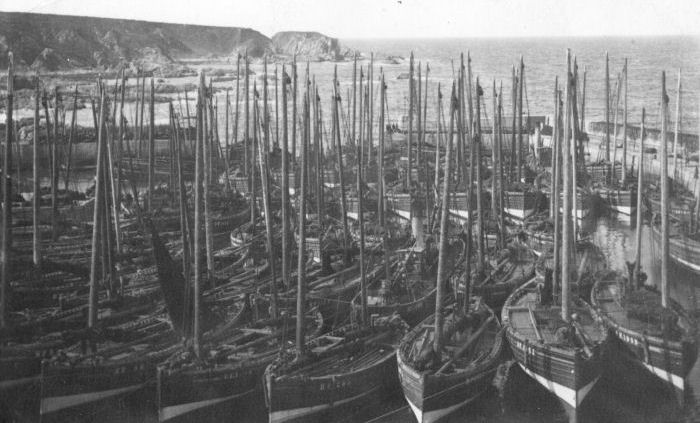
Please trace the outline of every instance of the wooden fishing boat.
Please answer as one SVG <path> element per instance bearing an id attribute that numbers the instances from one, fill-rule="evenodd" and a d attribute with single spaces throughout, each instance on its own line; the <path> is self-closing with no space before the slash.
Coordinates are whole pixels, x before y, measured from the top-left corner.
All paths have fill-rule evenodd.
<path id="1" fill-rule="evenodd" d="M 511 218 L 521 221 L 535 213 L 540 208 L 543 196 L 538 190 L 532 189 L 528 186 L 512 186 L 503 192 L 504 198 L 504 212 Z"/>
<path id="2" fill-rule="evenodd" d="M 633 215 L 636 209 L 637 197 L 637 192 L 636 188 L 599 187 L 594 189 L 596 193 L 602 200 L 608 209 L 628 219 Z"/>
<path id="3" fill-rule="evenodd" d="M 412 201 L 411 194 L 407 193 L 397 192 L 388 193 L 386 200 L 387 205 L 388 209 L 400 217 L 407 220 L 411 220 L 411 211 Z"/>
<path id="4" fill-rule="evenodd" d="M 404 395 L 418 422 L 423 423 L 435 422 L 451 414 L 477 399 L 481 395 L 490 387 L 500 361 L 504 346 L 500 323 L 490 308 L 478 297 L 473 297 L 467 314 L 455 307 L 445 308 L 444 348 L 440 355 L 433 353 L 432 343 L 435 329 L 435 314 L 431 315 L 409 332 L 402 340 L 397 355 L 398 371 Z"/>
<path id="5" fill-rule="evenodd" d="M 683 231 L 682 227 L 675 227 L 669 237 L 669 255 L 672 260 L 679 265 L 697 274 L 700 274 L 700 233 L 689 234 Z M 657 247 L 661 244 L 661 234 L 658 225 L 652 225 L 652 231 L 654 242 Z"/>
<path id="6" fill-rule="evenodd" d="M 506 337 L 516 361 L 527 374 L 559 398 L 567 411 L 574 415 L 601 376 L 604 359 L 608 346 L 608 333 L 596 311 L 580 299 L 573 299 L 570 309 L 572 317 L 570 324 L 561 319 L 561 307 L 549 304 L 543 304 L 538 286 L 539 278 L 534 278 L 516 291 L 506 300 L 502 310 L 502 322 L 506 330 Z"/>
<path id="7" fill-rule="evenodd" d="M 672 196 L 669 203 L 669 218 L 677 222 L 687 224 L 694 220 L 696 199 L 691 193 L 679 191 L 678 187 L 675 191 L 676 195 Z M 661 201 L 658 189 L 651 189 L 645 190 L 644 195 L 646 209 L 653 214 L 659 214 L 661 210 Z"/>
<path id="8" fill-rule="evenodd" d="M 359 404 L 379 400 L 397 388 L 396 347 L 408 328 L 405 322 L 396 315 L 376 319 L 368 325 L 361 327 L 356 324 L 347 325 L 319 337 L 307 344 L 307 354 L 298 359 L 292 354 L 284 352 L 265 370 L 265 396 L 271 423 L 299 421 L 305 421 L 323 416 L 341 407 L 355 407 Z"/>
<path id="9" fill-rule="evenodd" d="M 669 308 L 662 308 L 660 293 L 645 285 L 636 288 L 629 282 L 629 278 L 613 271 L 599 272 L 591 294 L 591 303 L 616 339 L 617 352 L 637 363 L 669 385 L 681 399 L 688 388 L 687 379 L 690 372 L 697 359 L 698 351 L 698 339 L 697 324 L 678 303 L 672 300 Z"/>
<path id="10" fill-rule="evenodd" d="M 391 280 L 387 281 L 385 277 L 385 267 L 377 266 L 372 273 L 368 275 L 367 308 L 369 315 L 387 316 L 395 313 L 402 317 L 411 326 L 423 320 L 434 307 L 437 258 L 437 251 L 417 251 L 413 249 L 397 251 L 398 257 L 390 265 Z M 353 314 L 359 317 L 362 309 L 360 292 L 352 300 Z"/>
<path id="11" fill-rule="evenodd" d="M 512 291 L 531 279 L 535 272 L 535 255 L 528 247 L 518 242 L 511 242 L 506 248 L 497 252 L 487 264 L 486 269 L 479 276 L 475 270 L 471 279 L 471 289 L 474 295 L 481 297 L 484 303 L 494 309 L 499 310 Z M 459 288 L 464 289 L 463 284 Z"/>
<path id="12" fill-rule="evenodd" d="M 280 318 L 274 319 L 268 316 L 252 323 L 233 328 L 230 333 L 216 342 L 203 345 L 204 354 L 199 360 L 187 349 L 177 352 L 158 368 L 157 400 L 159 421 L 189 421 L 216 410 L 217 415 L 228 413 L 240 417 L 240 409 L 263 403 L 263 375 L 265 370 L 273 361 L 280 350 L 288 348 L 293 340 L 295 317 L 285 311 Z M 322 316 L 317 310 L 311 310 L 307 315 L 308 340 L 314 339 L 321 334 L 325 327 Z"/>
<path id="13" fill-rule="evenodd" d="M 576 241 L 574 248 L 575 259 L 571 267 L 571 273 L 575 273 L 582 276 L 579 280 L 571 282 L 571 291 L 585 301 L 590 297 L 591 290 L 596 279 L 592 276 L 598 272 L 607 269 L 607 259 L 602 250 L 595 244 L 589 240 L 585 239 L 581 239 Z M 543 281 L 548 271 L 554 273 L 554 260 L 553 249 L 549 249 L 543 254 L 538 257 L 535 266 L 535 274 Z"/>

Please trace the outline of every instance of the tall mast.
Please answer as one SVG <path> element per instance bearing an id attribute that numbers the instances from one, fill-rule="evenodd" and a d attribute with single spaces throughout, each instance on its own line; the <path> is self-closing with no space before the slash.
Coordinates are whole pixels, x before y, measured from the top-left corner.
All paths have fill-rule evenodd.
<path id="1" fill-rule="evenodd" d="M 204 165 L 203 160 L 203 146 L 205 134 L 203 124 L 204 78 L 204 74 L 200 72 L 199 83 L 199 87 L 196 106 L 196 133 L 195 156 L 195 174 L 194 189 L 195 193 L 194 204 L 194 234 L 193 238 L 194 246 L 194 304 L 193 311 L 194 315 L 193 332 L 193 346 L 196 357 L 200 357 L 200 345 L 202 329 L 200 312 L 201 304 L 201 291 L 202 283 L 201 278 L 202 274 L 201 243 L 202 211 L 203 196 L 202 183 L 202 174 Z"/>
<path id="2" fill-rule="evenodd" d="M 408 117 L 408 125 L 407 148 L 407 171 L 405 188 L 408 192 L 411 188 L 412 155 L 413 118 L 413 87 L 414 65 L 414 57 L 413 52 L 411 52 L 409 68 L 409 87 L 408 94 L 409 98 Z"/>
<path id="3" fill-rule="evenodd" d="M 288 259 L 289 259 L 288 231 L 289 219 L 289 168 L 288 147 L 287 86 L 287 76 L 284 63 L 282 69 L 282 124 L 283 128 L 282 133 L 282 224 L 282 278 L 284 286 L 288 289 L 290 284 L 289 277 L 290 272 Z"/>
<path id="4" fill-rule="evenodd" d="M 564 321 L 569 322 L 569 285 L 570 273 L 569 268 L 571 219 L 570 221 L 571 203 L 571 142 L 570 144 L 571 132 L 571 73 L 570 51 L 567 48 L 567 69 L 565 91 L 564 138 L 562 144 L 563 166 L 563 214 L 562 236 L 561 285 L 561 316 Z"/>
<path id="5" fill-rule="evenodd" d="M 385 215 L 385 183 L 384 170 L 385 114 L 385 92 L 386 88 L 383 70 L 384 69 L 380 68 L 380 111 L 379 134 L 379 149 L 378 172 L 379 194 L 378 204 L 379 206 L 379 217 L 382 230 L 382 239 L 384 255 L 385 278 L 389 281 L 389 253 L 388 248 Z"/>
<path id="6" fill-rule="evenodd" d="M 13 55 L 10 51 L 8 55 L 8 68 L 6 114 L 6 124 L 5 145 L 3 159 L 3 175 L 4 184 L 2 192 L 3 196 L 2 219 L 2 237 L 0 250 L 2 271 L 0 285 L 0 328 L 5 328 L 9 325 L 8 316 L 9 274 L 10 270 L 11 226 L 12 219 L 11 212 L 11 180 L 10 173 L 12 146 L 14 123 L 13 119 L 14 81 L 14 64 Z M 35 140 L 37 132 L 35 132 Z"/>
<path id="7" fill-rule="evenodd" d="M 517 168 L 517 180 L 522 182 L 522 159 L 523 137 L 523 97 L 524 75 L 524 64 L 523 57 L 521 54 L 520 61 L 519 81 L 518 88 L 518 142 L 516 154 Z"/>
<path id="8" fill-rule="evenodd" d="M 305 307 L 306 285 L 305 281 L 306 243 L 305 221 L 306 209 L 307 184 L 306 177 L 307 168 L 306 164 L 307 158 L 307 149 L 308 129 L 309 111 L 308 96 L 304 96 L 303 101 L 303 132 L 301 146 L 301 169 L 299 203 L 299 209 L 298 214 L 299 220 L 297 276 L 297 303 L 296 348 L 298 357 L 304 355 L 305 321 Z"/>
<path id="9" fill-rule="evenodd" d="M 369 104 L 368 133 L 367 141 L 368 147 L 368 157 L 367 161 L 368 165 L 372 162 L 373 140 L 373 115 L 374 107 L 373 109 L 374 99 L 374 81 L 373 76 L 374 55 L 372 51 L 370 54 L 369 74 L 368 78 L 369 92 L 369 99 L 368 106 Z"/>
<path id="10" fill-rule="evenodd" d="M 499 88 L 498 103 L 498 126 L 497 147 L 497 156 L 498 166 L 497 170 L 498 176 L 498 185 L 497 190 L 498 208 L 499 240 L 499 248 L 505 248 L 505 235 L 504 212 L 503 208 L 504 200 L 504 194 L 503 163 L 503 151 L 502 147 L 503 137 L 503 131 L 502 112 L 503 108 L 502 103 L 503 96 L 502 81 Z"/>
<path id="11" fill-rule="evenodd" d="M 233 137 L 234 143 L 237 143 L 239 139 L 238 127 L 239 123 L 239 104 L 240 82 L 240 63 L 241 57 L 240 53 L 237 54 L 236 73 L 236 87 L 235 108 L 235 112 L 233 125 L 234 125 L 233 133 Z"/>
<path id="12" fill-rule="evenodd" d="M 678 176 L 676 175 L 677 169 L 677 148 L 678 144 L 680 127 L 681 123 L 681 70 L 679 67 L 678 72 L 677 90 L 676 111 L 676 115 L 674 132 L 673 151 L 672 149 L 673 160 L 672 164 L 671 177 L 675 179 Z"/>
<path id="13" fill-rule="evenodd" d="M 353 96 L 352 103 L 352 140 L 351 138 L 352 143 L 356 143 L 356 123 L 357 101 L 357 85 L 356 87 L 357 79 L 357 51 L 354 55 L 353 68 L 352 95 Z"/>
<path id="14" fill-rule="evenodd" d="M 491 208 L 492 218 L 496 220 L 497 212 L 497 202 L 495 198 L 497 190 L 497 170 L 498 166 L 497 155 L 497 118 L 498 114 L 497 101 L 496 82 L 494 77 L 492 85 L 493 120 L 492 129 L 492 140 L 491 144 L 492 156 L 492 169 L 493 169 L 491 177 Z"/>
<path id="15" fill-rule="evenodd" d="M 446 147 L 445 167 L 442 190 L 442 200 L 438 263 L 436 295 L 435 314 L 435 324 L 433 350 L 440 356 L 442 352 L 443 310 L 444 293 L 446 274 L 447 232 L 450 185 L 450 178 L 451 152 L 454 134 L 454 116 L 458 102 L 455 92 L 455 84 L 453 81 L 450 104 L 450 121 L 448 139 Z"/>
<path id="16" fill-rule="evenodd" d="M 212 224 L 210 206 L 212 162 L 212 147 L 213 139 L 210 119 L 212 119 L 211 104 L 203 73 L 202 75 L 201 87 L 202 93 L 202 109 L 203 131 L 202 143 L 203 163 L 203 178 L 202 182 L 203 186 L 204 220 L 205 234 L 205 244 L 207 268 L 207 277 L 211 278 L 214 270 L 213 261 L 213 228 Z M 254 155 L 252 158 L 252 164 L 256 163 Z"/>
<path id="17" fill-rule="evenodd" d="M 557 274 L 561 275 L 560 266 L 561 233 L 562 215 L 559 210 L 562 208 L 561 200 L 562 186 L 562 162 L 563 158 L 562 149 L 562 127 L 563 121 L 562 117 L 564 112 L 562 109 L 563 104 L 561 90 L 557 90 L 555 94 L 556 102 L 556 109 L 555 117 L 556 129 L 553 133 L 553 159 L 555 164 L 553 168 L 553 204 L 554 213 L 553 254 L 553 294 L 556 294 L 557 285 L 557 281 L 561 281 Z"/>
<path id="18" fill-rule="evenodd" d="M 66 167 L 64 185 L 64 189 L 67 194 L 69 187 L 70 173 L 72 158 L 72 149 L 75 130 L 76 124 L 77 112 L 77 108 L 78 86 L 76 83 L 73 99 L 73 108 L 71 118 L 71 128 L 69 134 L 67 152 Z M 39 94 L 37 91 L 37 97 Z M 35 118 L 37 116 L 35 113 Z M 36 129 L 38 130 L 38 126 Z M 123 100 L 122 105 L 123 107 Z M 123 93 L 122 96 L 123 99 Z"/>
<path id="19" fill-rule="evenodd" d="M 582 96 L 581 101 L 580 120 L 580 124 L 579 126 L 582 132 L 585 132 L 585 122 L 586 90 L 586 83 L 587 69 L 585 65 L 583 69 L 582 86 Z"/>
<path id="20" fill-rule="evenodd" d="M 249 192 L 251 193 L 251 224 L 254 224 L 253 212 L 255 199 L 253 189 L 253 185 L 252 176 L 255 172 L 250 172 L 249 165 L 249 161 L 250 149 L 249 145 L 250 139 L 250 111 L 249 74 L 249 68 L 247 48 L 244 53 L 244 72 L 245 76 L 244 85 L 244 100 L 245 104 L 244 111 L 244 170 L 245 175 L 248 176 Z"/>
<path id="21" fill-rule="evenodd" d="M 610 92 L 609 69 L 609 59 L 608 52 L 606 52 L 605 59 L 605 136 L 606 154 L 605 158 L 606 162 L 610 163 L 610 130 L 609 126 L 610 116 Z"/>
<path id="22" fill-rule="evenodd" d="M 269 128 L 269 120 L 268 116 L 269 112 L 268 101 L 268 82 L 267 59 L 266 55 L 263 60 L 263 114 L 262 118 L 263 132 L 265 147 L 264 151 L 266 154 L 270 151 Z"/>
<path id="23" fill-rule="evenodd" d="M 558 180 L 557 175 L 558 155 L 557 136 L 559 129 L 559 106 L 558 81 L 558 77 L 555 77 L 554 94 L 554 109 L 553 128 L 551 140 L 552 156 L 552 175 L 550 185 L 551 190 L 550 197 L 550 218 L 554 219 L 555 215 L 558 211 L 556 207 L 556 199 L 558 196 Z"/>
<path id="24" fill-rule="evenodd" d="M 627 129 L 628 107 L 628 61 L 626 57 L 625 59 L 623 71 L 624 83 L 623 126 L 623 146 L 622 169 L 622 183 L 626 188 L 627 182 Z M 639 155 L 643 154 L 643 150 Z"/>
<path id="25" fill-rule="evenodd" d="M 298 85 L 296 56 L 294 54 L 292 64 L 293 79 L 292 94 L 292 116 L 291 157 L 293 163 L 296 157 L 297 133 L 297 95 Z"/>
<path id="26" fill-rule="evenodd" d="M 149 213 L 153 213 L 154 209 L 153 206 L 153 198 L 155 186 L 155 138 L 155 116 L 154 107 L 155 99 L 154 78 L 151 76 L 151 84 L 149 110 L 150 119 L 149 130 L 149 142 L 148 165 L 148 209 Z"/>
<path id="27" fill-rule="evenodd" d="M 471 146 L 474 150 L 474 155 L 475 159 L 471 164 L 476 173 L 476 190 L 477 212 L 477 225 L 478 229 L 477 240 L 477 268 L 479 272 L 484 271 L 484 253 L 485 253 L 483 228 L 484 230 L 482 195 L 481 155 L 481 124 L 480 126 L 481 116 L 480 99 L 482 91 L 479 82 L 478 76 L 476 79 L 476 105 L 475 128 L 475 135 Z"/>
<path id="28" fill-rule="evenodd" d="M 190 311 L 190 279 L 191 273 L 190 269 L 191 263 L 191 258 L 188 217 L 187 198 L 185 188 L 184 176 L 182 166 L 182 151 L 181 142 L 178 133 L 175 115 L 173 107 L 170 103 L 171 121 L 174 137 L 174 149 L 176 165 L 180 219 L 180 225 L 183 254 L 183 267 L 182 271 L 186 289 L 186 305 L 185 310 Z"/>
<path id="29" fill-rule="evenodd" d="M 643 107 L 642 112 L 641 126 L 640 143 L 640 150 L 638 162 L 637 207 L 636 222 L 636 248 L 634 268 L 634 280 L 629 282 L 633 286 L 639 285 L 640 279 L 641 253 L 643 214 L 642 206 L 643 178 L 644 149 L 645 127 L 645 110 Z"/>
<path id="30" fill-rule="evenodd" d="M 279 148 L 279 91 L 278 84 L 279 86 L 278 75 L 278 67 L 276 63 L 275 66 L 274 76 L 275 84 L 275 148 Z"/>
<path id="31" fill-rule="evenodd" d="M 92 328 L 96 326 L 98 317 L 97 315 L 98 307 L 98 269 L 99 235 L 102 224 L 104 201 L 103 203 L 104 179 L 104 143 L 105 101 L 104 89 L 101 81 L 98 81 L 98 87 L 100 94 L 99 123 L 97 129 L 98 138 L 97 145 L 96 182 L 95 186 L 94 199 L 93 223 L 90 278 L 89 298 L 88 327 Z"/>
<path id="32" fill-rule="evenodd" d="M 39 162 L 38 158 L 39 154 L 39 136 L 40 104 L 39 100 L 40 92 L 40 85 L 38 77 L 35 82 L 35 103 L 33 129 L 33 199 L 32 203 L 33 217 L 33 262 L 36 268 L 40 269 L 42 260 L 41 253 L 41 244 L 39 228 L 40 220 L 39 216 L 40 200 Z"/>
<path id="33" fill-rule="evenodd" d="M 362 324 L 367 327 L 369 323 L 368 319 L 367 300 L 366 277 L 365 261 L 364 257 L 365 249 L 364 223 L 363 202 L 363 192 L 362 165 L 360 164 L 357 169 L 357 184 L 358 206 L 358 219 L 360 235 L 359 246 L 359 260 L 361 283 L 361 306 Z M 358 155 L 360 149 L 358 145 Z"/>
<path id="34" fill-rule="evenodd" d="M 230 151 L 229 136 L 229 130 L 230 108 L 230 90 L 227 86 L 226 90 L 225 107 L 225 129 L 224 134 L 225 140 L 224 153 L 225 175 L 225 184 L 226 190 L 230 192 L 229 165 L 229 155 Z"/>
<path id="35" fill-rule="evenodd" d="M 666 77 L 665 72 L 662 72 L 661 117 L 661 182 L 660 186 L 661 192 L 661 286 L 662 306 L 666 309 L 669 305 L 668 263 L 669 259 L 669 236 L 668 213 L 669 190 L 668 183 L 668 177 L 667 126 L 666 118 L 669 98 L 666 93 Z"/>
<path id="36" fill-rule="evenodd" d="M 344 263 L 346 267 L 350 264 L 350 258 L 348 252 L 348 233 L 347 210 L 344 181 L 344 171 L 342 153 L 342 149 L 340 133 L 340 122 L 338 108 L 338 103 L 340 100 L 338 92 L 337 65 L 334 70 L 334 117 L 336 124 L 336 129 L 337 155 L 339 170 L 339 180 L 341 199 L 341 211 L 343 223 L 343 237 L 344 259 Z"/>
<path id="37" fill-rule="evenodd" d="M 417 146 L 416 163 L 416 167 L 420 175 L 421 163 L 421 148 L 422 120 L 422 105 L 421 107 L 422 94 L 421 69 L 422 65 L 420 61 L 418 62 L 417 79 L 416 106 L 417 114 Z M 419 182 L 420 185 L 420 179 Z"/>
<path id="38" fill-rule="evenodd" d="M 52 204 L 51 211 L 52 233 L 52 240 L 56 240 L 58 236 L 58 165 L 58 143 L 59 133 L 58 129 L 59 123 L 59 116 L 58 112 L 60 95 L 58 86 L 56 86 L 54 92 L 54 117 L 53 138 L 53 142 L 51 145 L 52 154 L 51 155 L 52 162 L 51 167 L 51 194 Z"/>
<path id="39" fill-rule="evenodd" d="M 514 171 L 514 166 L 516 166 L 516 154 L 518 154 L 516 150 L 517 147 L 516 140 L 517 98 L 518 77 L 516 72 L 514 64 L 512 67 L 512 90 L 511 94 L 512 100 L 512 121 L 511 144 L 511 154 L 509 164 L 509 174 L 508 178 L 512 182 Z M 521 182 L 518 178 L 515 182 Z"/>

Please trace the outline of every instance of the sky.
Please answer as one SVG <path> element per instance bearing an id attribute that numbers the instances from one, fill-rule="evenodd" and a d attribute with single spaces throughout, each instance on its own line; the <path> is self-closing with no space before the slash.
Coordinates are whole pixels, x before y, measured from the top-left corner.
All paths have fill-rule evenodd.
<path id="1" fill-rule="evenodd" d="M 151 21 L 254 28 L 268 36 L 283 30 L 316 31 L 342 39 L 363 38 L 526 37 L 554 36 L 689 35 L 700 36 L 700 0 L 245 0 L 116 0 L 0 0 L 0 11 L 14 11 L 136 19 Z"/>

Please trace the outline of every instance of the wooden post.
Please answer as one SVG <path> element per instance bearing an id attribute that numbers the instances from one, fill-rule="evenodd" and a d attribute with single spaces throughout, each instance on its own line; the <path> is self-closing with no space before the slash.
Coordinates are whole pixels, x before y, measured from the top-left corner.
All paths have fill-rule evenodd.
<path id="1" fill-rule="evenodd" d="M 435 324 L 433 348 L 434 352 L 440 357 L 442 353 L 443 335 L 443 309 L 444 293 L 447 265 L 446 261 L 447 245 L 447 231 L 449 207 L 448 205 L 450 189 L 450 178 L 451 152 L 454 134 L 454 116 L 458 102 L 455 92 L 455 84 L 453 81 L 450 102 L 450 120 L 448 137 L 448 141 L 446 147 L 445 167 L 442 190 L 442 200 L 441 219 L 439 239 L 439 247 L 435 312 Z M 468 299 L 465 304 L 468 308 Z"/>
<path id="2" fill-rule="evenodd" d="M 12 161 L 12 141 L 14 137 L 14 123 L 13 119 L 14 95 L 14 63 L 12 51 L 8 55 L 8 71 L 6 105 L 6 128 L 2 175 L 3 181 L 2 234 L 1 247 L 0 251 L 2 271 L 0 285 L 0 328 L 5 328 L 9 326 L 8 315 L 8 302 L 10 278 L 11 243 L 12 207 L 11 200 L 12 198 L 10 169 Z"/>
<path id="3" fill-rule="evenodd" d="M 155 97 L 154 78 L 151 76 L 151 84 L 149 108 L 149 116 L 150 120 L 149 129 L 148 176 L 148 209 L 149 213 L 153 213 L 154 209 L 153 199 L 155 187 L 155 110 L 154 112 Z"/>
<path id="4" fill-rule="evenodd" d="M 193 311 L 194 315 L 193 332 L 193 348 L 196 356 L 200 358 L 200 344 L 202 331 L 200 310 L 201 306 L 202 271 L 201 248 L 202 207 L 203 200 L 202 179 L 202 174 L 204 165 L 203 160 L 203 146 L 205 133 L 203 128 L 204 74 L 200 72 L 198 93 L 196 107 L 196 133 L 195 156 L 195 174 L 194 189 L 195 193 L 194 206 L 194 246 L 193 250 L 194 260 L 194 304 Z"/>
<path id="5" fill-rule="evenodd" d="M 570 52 L 567 48 L 567 69 L 565 89 L 564 139 L 562 143 L 563 167 L 563 211 L 562 216 L 563 220 L 562 233 L 561 288 L 561 317 L 565 322 L 569 322 L 569 291 L 570 269 L 569 265 L 570 253 L 570 239 L 571 223 L 570 219 L 571 205 L 571 153 L 570 148 L 571 126 L 571 74 Z"/>
<path id="6" fill-rule="evenodd" d="M 668 97 L 666 93 L 666 79 L 665 72 L 662 72 L 661 117 L 661 149 L 660 153 L 661 167 L 661 182 L 660 186 L 661 194 L 661 298 L 663 308 L 669 307 L 669 294 L 668 273 L 669 251 L 668 203 L 669 199 L 668 174 L 667 129 L 667 123 L 666 119 L 668 104 Z"/>
<path id="7" fill-rule="evenodd" d="M 300 182 L 301 186 L 299 195 L 298 230 L 297 292 L 297 299 L 296 343 L 297 357 L 302 357 L 305 353 L 305 307 L 306 285 L 305 275 L 306 257 L 306 233 L 305 229 L 307 185 L 306 180 L 307 165 L 306 167 L 309 111 L 308 96 L 304 96 L 303 103 L 303 118 L 304 122 L 301 146 L 301 173 Z"/>
<path id="8" fill-rule="evenodd" d="M 644 142 L 645 134 L 645 110 L 643 107 L 642 112 L 641 126 L 640 143 L 640 149 L 638 157 L 638 175 L 637 194 L 636 233 L 636 248 L 634 268 L 634 281 L 629 281 L 630 285 L 634 287 L 640 285 L 641 250 L 643 223 L 642 195 L 643 191 Z"/>
<path id="9" fill-rule="evenodd" d="M 518 86 L 518 142 L 516 155 L 517 167 L 517 178 L 518 182 L 522 181 L 522 166 L 523 130 L 523 98 L 524 76 L 524 66 L 523 57 L 521 54 L 520 61 L 520 66 Z"/>
<path id="10" fill-rule="evenodd" d="M 41 252 L 41 243 L 39 226 L 40 192 L 39 159 L 39 132 L 40 110 L 39 95 L 40 97 L 40 82 L 38 76 L 35 81 L 35 103 L 33 129 L 33 199 L 32 203 L 33 215 L 33 261 L 34 265 L 37 269 L 41 269 L 41 263 L 42 259 Z M 66 180 L 66 193 L 67 191 L 67 178 Z M 71 127 L 71 135 L 73 130 Z"/>
<path id="11" fill-rule="evenodd" d="M 99 234 L 102 223 L 104 202 L 102 202 L 104 186 L 104 174 L 103 170 L 104 164 L 104 145 L 105 141 L 104 137 L 105 107 L 105 96 L 101 81 L 97 81 L 100 92 L 99 123 L 97 129 L 98 140 L 96 162 L 96 184 L 95 186 L 92 243 L 89 298 L 88 327 L 93 328 L 97 324 L 98 300 L 98 272 Z"/>
<path id="12" fill-rule="evenodd" d="M 679 67 L 678 72 L 677 90 L 676 111 L 676 115 L 674 133 L 673 149 L 672 150 L 673 159 L 671 173 L 673 179 L 675 180 L 677 177 L 677 162 L 678 160 L 677 151 L 681 121 L 681 70 Z"/>

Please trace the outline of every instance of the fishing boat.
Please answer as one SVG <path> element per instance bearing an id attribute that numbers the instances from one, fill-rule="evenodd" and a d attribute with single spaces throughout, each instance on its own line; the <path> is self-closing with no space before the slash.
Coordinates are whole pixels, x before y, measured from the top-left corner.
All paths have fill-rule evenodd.
<path id="1" fill-rule="evenodd" d="M 687 379 L 691 370 L 697 359 L 698 351 L 697 324 L 677 302 L 671 301 L 669 307 L 661 307 L 661 293 L 645 285 L 635 287 L 630 282 L 630 278 L 613 271 L 606 271 L 598 274 L 591 295 L 591 303 L 616 339 L 616 350 L 670 386 L 681 400 L 688 388 Z"/>
<path id="2" fill-rule="evenodd" d="M 471 284 L 471 289 L 474 295 L 481 297 L 484 303 L 494 309 L 500 309 L 507 298 L 514 290 L 531 279 L 535 272 L 536 257 L 530 248 L 516 241 L 508 244 L 506 248 L 498 251 L 492 255 L 492 259 L 490 259 L 479 276 L 478 271 L 473 272 Z"/>
<path id="3" fill-rule="evenodd" d="M 443 337 L 445 341 L 441 354 L 433 353 L 433 343 L 435 327 L 435 314 L 431 315 L 409 332 L 402 341 L 397 356 L 399 376 L 405 397 L 418 422 L 425 423 L 435 422 L 451 414 L 472 402 L 488 390 L 491 385 L 503 352 L 504 342 L 501 331 L 501 325 L 491 309 L 478 297 L 473 297 L 467 313 L 452 306 L 445 307 Z"/>
<path id="4" fill-rule="evenodd" d="M 542 193 L 528 185 L 523 184 L 523 186 L 511 186 L 503 192 L 504 198 L 504 212 L 511 218 L 517 221 L 521 221 L 534 214 L 540 208 L 543 196 Z"/>
<path id="5" fill-rule="evenodd" d="M 671 260 L 683 267 L 697 274 L 700 274 L 700 234 L 696 233 L 692 234 L 683 231 L 682 227 L 672 225 L 672 232 L 669 237 L 669 244 L 670 248 L 669 253 Z M 661 244 L 661 237 L 660 228 L 655 223 L 652 228 L 654 242 L 657 247 Z"/>

